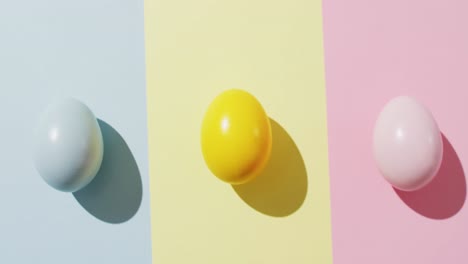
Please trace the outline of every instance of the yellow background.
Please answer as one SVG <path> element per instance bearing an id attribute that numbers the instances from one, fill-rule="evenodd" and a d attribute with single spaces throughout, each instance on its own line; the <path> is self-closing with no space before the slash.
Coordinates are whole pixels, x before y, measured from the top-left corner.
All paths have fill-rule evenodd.
<path id="1" fill-rule="evenodd" d="M 321 0 L 279 0 L 269 1 L 247 0 L 145 0 L 145 18 L 147 65 L 147 96 L 149 123 L 149 144 L 153 257 L 154 263 L 217 263 L 230 264 L 259 263 L 315 263 L 326 264 L 332 262 L 326 112 L 323 58 Z M 273 122 L 273 156 L 266 174 L 247 186 L 234 188 L 213 176 L 205 165 L 200 148 L 200 128 L 204 113 L 211 101 L 222 91 L 230 88 L 241 88 L 253 94 L 263 105 Z M 289 135 L 301 153 L 296 151 Z"/>

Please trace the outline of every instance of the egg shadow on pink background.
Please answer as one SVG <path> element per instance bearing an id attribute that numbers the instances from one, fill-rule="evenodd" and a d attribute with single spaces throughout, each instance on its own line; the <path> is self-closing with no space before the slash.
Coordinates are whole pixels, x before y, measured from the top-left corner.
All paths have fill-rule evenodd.
<path id="1" fill-rule="evenodd" d="M 439 171 L 433 180 L 427 185 L 421 189 L 415 191 L 409 192 L 402 191 L 394 188 L 396 193 L 406 205 L 419 214 L 428 218 L 435 219 L 447 219 L 457 214 L 464 205 L 466 197 L 466 181 L 463 168 L 459 158 L 455 150 L 447 138 L 442 133 L 443 147 L 443 156 L 441 166 Z"/>

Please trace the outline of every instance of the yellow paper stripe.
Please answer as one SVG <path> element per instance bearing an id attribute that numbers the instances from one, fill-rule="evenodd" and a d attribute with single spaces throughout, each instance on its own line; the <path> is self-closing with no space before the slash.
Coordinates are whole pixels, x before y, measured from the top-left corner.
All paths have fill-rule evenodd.
<path id="1" fill-rule="evenodd" d="M 318 263 L 323 264 L 332 263 L 325 86 L 324 79 L 321 0 L 229 0 L 225 1 L 217 0 L 145 0 L 146 55 L 147 59 L 147 86 L 153 256 L 154 263 L 221 263 L 225 264 L 264 263 Z M 248 186 L 233 188 L 212 176 L 204 163 L 200 148 L 200 126 L 205 111 L 212 99 L 220 92 L 229 88 L 242 88 L 256 96 L 275 123 L 273 129 L 273 157 L 265 176 Z"/>

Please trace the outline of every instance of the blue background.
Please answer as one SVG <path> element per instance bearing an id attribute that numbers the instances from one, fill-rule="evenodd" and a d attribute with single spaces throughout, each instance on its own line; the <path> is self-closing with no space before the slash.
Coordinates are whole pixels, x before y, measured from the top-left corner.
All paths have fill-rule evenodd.
<path id="1" fill-rule="evenodd" d="M 151 263 L 151 255 L 146 113 L 145 85 L 143 0 L 85 0 L 77 1 L 49 0 L 3 1 L 0 4 L 0 198 L 0 263 Z M 90 186 L 78 193 L 72 194 L 59 192 L 48 186 L 36 172 L 32 158 L 33 130 L 40 114 L 48 104 L 58 97 L 76 97 L 89 106 L 100 120 L 103 130 L 105 145 L 104 167 Z"/>

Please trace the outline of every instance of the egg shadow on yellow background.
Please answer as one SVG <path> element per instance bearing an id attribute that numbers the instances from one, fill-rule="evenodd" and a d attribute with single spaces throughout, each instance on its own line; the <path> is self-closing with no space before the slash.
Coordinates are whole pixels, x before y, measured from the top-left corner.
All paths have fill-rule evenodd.
<path id="1" fill-rule="evenodd" d="M 115 224 L 126 222 L 134 216 L 139 209 L 142 199 L 142 182 L 140 173 L 135 159 L 127 144 L 121 135 L 111 126 L 102 120 L 98 120 L 99 125 L 103 136 L 104 148 L 104 154 L 102 163 L 99 171 L 93 180 L 87 186 L 80 190 L 72 194 L 78 202 L 85 210 L 98 219 L 105 222 Z"/>
<path id="2" fill-rule="evenodd" d="M 441 220 L 449 218 L 457 214 L 462 208 L 465 202 L 467 194 L 465 174 L 460 160 L 453 146 L 443 133 L 442 135 L 443 145 L 443 156 L 441 166 L 436 176 L 429 184 L 418 190 L 410 192 L 403 191 L 393 188 L 396 193 L 407 206 L 419 214 L 428 218 Z"/>
<path id="3" fill-rule="evenodd" d="M 274 120 L 270 118 L 272 133 L 272 150 L 271 157 L 263 172 L 258 177 L 247 183 L 240 185 L 233 185 L 232 187 L 241 199 L 252 208 L 266 215 L 277 217 L 284 217 L 290 215 L 295 212 L 302 206 L 307 194 L 308 182 L 305 164 L 299 150 L 293 140 L 282 126 Z"/>

